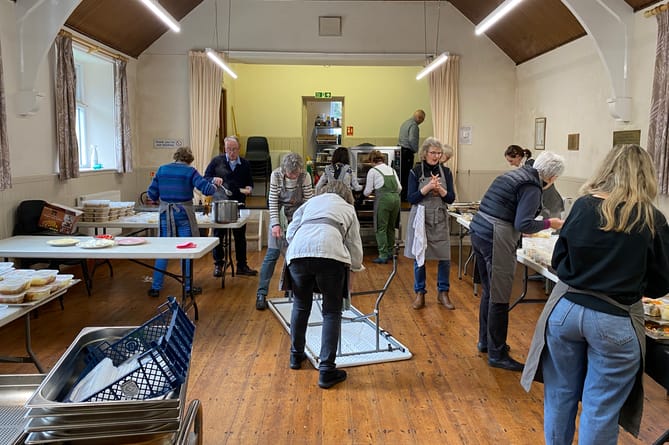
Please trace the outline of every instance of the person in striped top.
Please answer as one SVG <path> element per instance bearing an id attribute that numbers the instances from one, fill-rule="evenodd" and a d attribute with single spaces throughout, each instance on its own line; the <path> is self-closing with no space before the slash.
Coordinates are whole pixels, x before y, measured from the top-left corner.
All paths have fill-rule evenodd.
<path id="1" fill-rule="evenodd" d="M 281 166 L 273 171 L 271 175 L 268 201 L 270 219 L 268 237 L 268 248 L 261 267 L 256 299 L 256 309 L 263 310 L 267 307 L 266 300 L 269 284 L 281 251 L 285 252 L 287 245 L 285 238 L 285 230 L 294 213 L 302 204 L 313 196 L 312 181 L 311 176 L 304 169 L 304 163 L 302 157 L 295 153 L 288 153 L 282 159 Z"/>

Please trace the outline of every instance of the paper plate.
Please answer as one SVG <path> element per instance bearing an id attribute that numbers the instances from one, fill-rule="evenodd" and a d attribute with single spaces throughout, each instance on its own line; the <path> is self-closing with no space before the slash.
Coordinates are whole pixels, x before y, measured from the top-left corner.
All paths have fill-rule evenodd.
<path id="1" fill-rule="evenodd" d="M 131 246 L 138 245 L 146 243 L 146 239 L 145 238 L 137 237 L 128 237 L 124 238 L 117 238 L 116 242 L 117 242 L 118 245 L 123 246 Z"/>
<path id="2" fill-rule="evenodd" d="M 57 238 L 59 239 L 55 239 L 47 241 L 47 244 L 58 247 L 64 247 L 76 245 L 79 241 L 78 239 L 70 238 Z"/>
<path id="3" fill-rule="evenodd" d="M 95 239 L 79 242 L 75 246 L 86 249 L 93 249 L 104 248 L 109 247 L 115 245 L 115 241 L 111 240 L 103 239 Z"/>

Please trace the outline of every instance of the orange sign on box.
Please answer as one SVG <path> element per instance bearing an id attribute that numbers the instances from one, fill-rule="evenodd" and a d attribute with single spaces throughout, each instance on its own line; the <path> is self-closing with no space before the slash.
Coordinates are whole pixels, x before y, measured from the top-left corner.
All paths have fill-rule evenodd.
<path id="1" fill-rule="evenodd" d="M 353 136 L 354 134 L 354 130 L 353 126 L 347 126 L 346 129 L 346 135 L 349 136 Z"/>

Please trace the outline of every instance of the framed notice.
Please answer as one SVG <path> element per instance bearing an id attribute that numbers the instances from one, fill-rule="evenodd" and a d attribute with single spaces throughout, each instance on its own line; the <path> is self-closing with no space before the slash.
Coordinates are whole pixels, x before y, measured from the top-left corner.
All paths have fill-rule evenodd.
<path id="1" fill-rule="evenodd" d="M 546 117 L 540 118 L 535 118 L 535 129 L 534 148 L 537 150 L 544 150 L 545 148 Z"/>

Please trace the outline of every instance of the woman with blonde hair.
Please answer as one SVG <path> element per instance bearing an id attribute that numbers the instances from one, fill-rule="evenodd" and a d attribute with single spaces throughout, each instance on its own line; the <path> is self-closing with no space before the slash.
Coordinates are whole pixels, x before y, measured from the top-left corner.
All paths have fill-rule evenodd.
<path id="1" fill-rule="evenodd" d="M 653 204 L 657 194 L 656 176 L 650 155 L 638 145 L 619 145 L 609 152 L 594 174 L 581 188 L 582 195 L 574 204 L 562 228 L 553 252 L 552 265 L 559 279 L 539 319 L 521 381 L 527 391 L 539 369 L 544 381 L 544 432 L 547 445 L 571 443 L 575 432 L 575 420 L 580 400 L 579 443 L 617 444 L 618 423 L 634 435 L 638 435 L 643 403 L 642 377 L 645 344 L 642 296 L 659 297 L 669 293 L 669 229 L 666 218 Z"/>

